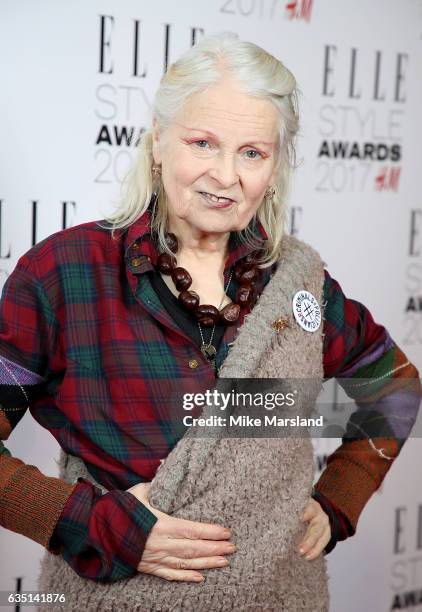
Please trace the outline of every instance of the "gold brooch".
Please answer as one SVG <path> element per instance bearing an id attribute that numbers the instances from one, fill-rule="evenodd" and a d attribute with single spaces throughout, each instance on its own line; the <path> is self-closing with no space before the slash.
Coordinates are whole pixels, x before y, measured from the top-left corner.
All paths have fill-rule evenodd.
<path id="1" fill-rule="evenodd" d="M 289 327 L 289 325 L 288 320 L 281 317 L 280 317 L 273 321 L 271 325 L 274 330 L 275 328 L 276 333 L 279 333 L 287 327 Z"/>

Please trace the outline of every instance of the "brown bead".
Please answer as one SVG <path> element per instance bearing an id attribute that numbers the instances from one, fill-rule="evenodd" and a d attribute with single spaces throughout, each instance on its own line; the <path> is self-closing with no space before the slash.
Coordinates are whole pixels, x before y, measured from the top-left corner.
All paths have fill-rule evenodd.
<path id="1" fill-rule="evenodd" d="M 212 305 L 203 304 L 199 305 L 195 312 L 195 316 L 198 318 L 199 322 L 205 326 L 215 325 L 218 321 L 220 316 L 220 312 L 216 307 Z"/>
<path id="2" fill-rule="evenodd" d="M 254 267 L 249 270 L 246 270 L 237 275 L 236 276 L 236 277 L 238 281 L 241 285 L 251 285 L 255 283 L 258 277 L 258 271 L 256 267 Z"/>
<path id="3" fill-rule="evenodd" d="M 230 303 L 225 306 L 220 312 L 220 316 L 223 321 L 228 324 L 232 324 L 238 320 L 240 312 L 240 306 L 235 303 Z"/>
<path id="4" fill-rule="evenodd" d="M 253 288 L 250 286 L 241 286 L 238 290 L 236 294 L 236 303 L 240 305 L 242 307 L 244 307 L 250 304 L 252 300 L 253 294 Z"/>
<path id="5" fill-rule="evenodd" d="M 182 291 L 188 289 L 192 283 L 192 278 L 187 270 L 181 267 L 175 267 L 171 273 L 171 277 L 178 291 Z"/>
<path id="6" fill-rule="evenodd" d="M 178 298 L 182 304 L 186 309 L 190 311 L 194 311 L 198 307 L 200 300 L 199 296 L 196 292 L 192 291 L 184 290 L 179 294 Z"/>
<path id="7" fill-rule="evenodd" d="M 248 262 L 242 261 L 236 264 L 234 269 L 236 278 L 245 271 L 249 270 L 257 265 L 253 262 Z"/>
<path id="8" fill-rule="evenodd" d="M 161 253 L 157 259 L 157 266 L 159 271 L 164 274 L 170 274 L 176 265 L 176 259 L 172 256 L 167 253 Z"/>
<path id="9" fill-rule="evenodd" d="M 203 316 L 205 317 L 200 317 L 198 320 L 200 324 L 204 327 L 211 327 L 215 325 L 215 321 L 213 317 Z"/>
<path id="10" fill-rule="evenodd" d="M 167 245 L 172 252 L 175 253 L 178 251 L 178 242 L 177 238 L 174 233 L 165 233 L 165 238 Z"/>

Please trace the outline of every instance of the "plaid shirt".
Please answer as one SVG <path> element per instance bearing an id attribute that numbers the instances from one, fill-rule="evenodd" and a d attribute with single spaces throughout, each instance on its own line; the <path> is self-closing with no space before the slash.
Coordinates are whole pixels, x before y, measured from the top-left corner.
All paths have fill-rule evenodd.
<path id="1" fill-rule="evenodd" d="M 190 338 L 181 331 L 164 308 L 151 285 L 147 272 L 153 270 L 158 256 L 149 233 L 149 212 L 112 240 L 110 231 L 92 221 L 49 236 L 22 256 L 3 288 L 0 315 L 0 439 L 6 439 L 29 407 L 32 416 L 55 437 L 65 451 L 82 458 L 93 477 L 109 491 L 104 494 L 84 478 L 71 485 L 45 475 L 11 455 L 0 441 L 0 525 L 31 537 L 56 554 L 60 553 L 79 575 L 94 580 L 112 582 L 135 574 L 149 533 L 157 518 L 126 489 L 138 483 L 152 480 L 160 463 L 177 443 L 162 419 L 171 386 L 177 379 L 180 391 L 198 392 L 214 386 L 216 372 Z M 345 297 L 338 282 L 325 271 L 324 296 L 324 377 L 382 377 L 393 380 L 400 378 L 415 378 L 415 390 L 400 399 L 409 427 L 382 443 L 392 456 L 397 455 L 415 420 L 421 396 L 418 374 L 383 326 L 377 324 L 363 304 Z M 371 494 L 378 488 L 391 464 L 373 452 L 368 463 L 368 440 L 345 441 L 328 459 L 327 465 L 312 494 L 329 516 L 333 537 L 324 552 L 328 552 L 341 540 L 355 532 L 357 516 Z M 232 238 L 224 272 L 226 283 L 232 265 L 251 250 Z M 242 321 L 236 326 L 228 326 L 217 354 L 217 366 L 221 365 Z M 394 433 L 386 408 L 383 419 Z M 234 282 L 228 294 L 233 298 L 237 287 Z M 269 271 L 262 275 L 262 286 L 268 281 Z M 347 487 L 358 485 L 353 497 Z M 42 510 L 34 513 L 34 503 Z"/>

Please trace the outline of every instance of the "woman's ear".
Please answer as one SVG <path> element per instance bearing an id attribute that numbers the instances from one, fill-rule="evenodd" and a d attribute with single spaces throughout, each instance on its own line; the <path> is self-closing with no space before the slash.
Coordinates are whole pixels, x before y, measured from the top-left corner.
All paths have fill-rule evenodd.
<path id="1" fill-rule="evenodd" d="M 154 161 L 154 163 L 159 165 L 161 164 L 160 141 L 160 132 L 158 127 L 158 123 L 156 118 L 154 115 L 153 119 L 152 134 L 152 154 Z"/>

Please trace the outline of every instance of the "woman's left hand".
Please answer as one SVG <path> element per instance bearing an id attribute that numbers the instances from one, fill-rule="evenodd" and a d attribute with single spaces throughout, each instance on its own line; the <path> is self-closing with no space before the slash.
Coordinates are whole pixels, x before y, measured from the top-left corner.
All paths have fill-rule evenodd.
<path id="1" fill-rule="evenodd" d="M 331 538 L 331 529 L 328 515 L 317 501 L 312 498 L 308 502 L 301 520 L 308 522 L 308 528 L 303 539 L 299 545 L 299 554 L 304 555 L 307 560 L 315 560 L 327 545 Z"/>

